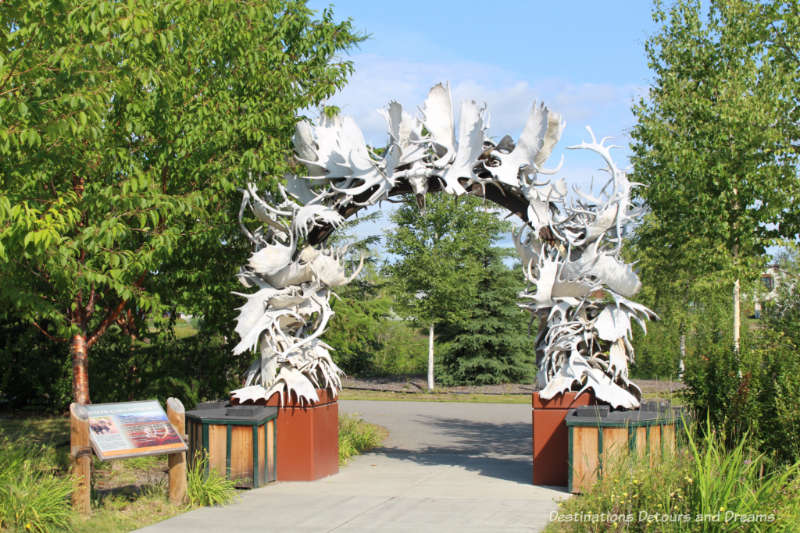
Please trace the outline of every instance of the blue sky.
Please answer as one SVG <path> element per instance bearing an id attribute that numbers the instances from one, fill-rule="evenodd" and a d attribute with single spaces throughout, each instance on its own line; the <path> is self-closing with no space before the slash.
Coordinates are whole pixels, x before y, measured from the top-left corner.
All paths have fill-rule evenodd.
<path id="1" fill-rule="evenodd" d="M 628 133 L 634 122 L 629 108 L 636 98 L 645 93 L 650 77 L 644 52 L 644 41 L 657 30 L 651 18 L 651 2 L 643 0 L 486 2 L 440 0 L 388 2 L 341 0 L 336 2 L 313 0 L 307 4 L 316 11 L 332 5 L 335 19 L 351 18 L 356 29 L 371 36 L 349 55 L 356 69 L 348 85 L 329 101 L 357 120 L 369 143 L 379 147 L 387 143 L 383 120 L 376 110 L 395 99 L 413 112 L 422 102 L 430 86 L 449 80 L 457 110 L 459 100 L 472 99 L 486 103 L 491 117 L 490 136 L 498 139 L 507 134 L 518 137 L 533 101 L 541 101 L 562 114 L 567 124 L 562 140 L 546 166 L 556 166 L 563 152 L 565 158 L 563 170 L 556 177 L 564 177 L 568 183 L 587 188 L 593 176 L 596 184 L 604 178 L 598 170 L 602 163 L 596 155 L 563 149 L 589 138 L 584 127 L 590 124 L 598 138 L 612 135 L 614 143 L 625 147 L 615 152 L 618 166 L 627 167 Z"/>

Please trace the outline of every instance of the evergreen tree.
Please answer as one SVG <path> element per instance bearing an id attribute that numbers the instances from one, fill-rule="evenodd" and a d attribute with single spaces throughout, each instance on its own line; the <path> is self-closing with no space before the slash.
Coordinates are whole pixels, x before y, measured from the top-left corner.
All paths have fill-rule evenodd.
<path id="1" fill-rule="evenodd" d="M 489 248 L 486 263 L 468 315 L 460 322 L 446 324 L 440 330 L 440 338 L 444 343 L 438 379 L 444 384 L 481 384 L 531 382 L 535 376 L 535 365 L 534 336 L 528 332 L 528 313 L 517 307 L 517 295 L 524 285 L 520 270 L 511 270 L 503 264 L 497 249 Z"/>

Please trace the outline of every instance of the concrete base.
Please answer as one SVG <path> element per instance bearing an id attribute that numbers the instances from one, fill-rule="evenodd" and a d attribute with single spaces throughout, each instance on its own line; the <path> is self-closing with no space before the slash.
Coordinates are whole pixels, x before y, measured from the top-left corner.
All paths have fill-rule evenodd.
<path id="1" fill-rule="evenodd" d="M 568 432 L 565 420 L 569 409 L 596 404 L 593 394 L 586 391 L 579 396 L 574 392 L 568 392 L 557 396 L 549 400 L 544 400 L 539 397 L 539 393 L 535 392 L 532 396 L 533 456 L 533 484 L 549 486 L 568 486 L 569 454 Z"/>
<path id="2" fill-rule="evenodd" d="M 294 398 L 279 407 L 277 421 L 277 481 L 311 481 L 338 473 L 338 402 L 325 390 L 316 390 L 321 401 L 308 405 L 300 405 Z M 279 406 L 278 395 L 273 395 L 266 404 L 270 406 Z"/>

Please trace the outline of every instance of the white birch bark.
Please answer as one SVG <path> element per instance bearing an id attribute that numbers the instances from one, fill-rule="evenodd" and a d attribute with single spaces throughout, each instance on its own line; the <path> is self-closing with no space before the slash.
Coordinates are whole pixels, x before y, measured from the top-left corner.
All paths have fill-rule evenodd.
<path id="1" fill-rule="evenodd" d="M 429 327 L 428 359 L 428 367 L 427 382 L 429 391 L 433 391 L 434 387 L 434 326 L 432 322 Z"/>
<path id="2" fill-rule="evenodd" d="M 740 326 L 741 322 L 740 317 L 740 282 L 737 278 L 734 283 L 733 292 L 733 343 L 735 352 L 738 353 L 740 346 Z"/>

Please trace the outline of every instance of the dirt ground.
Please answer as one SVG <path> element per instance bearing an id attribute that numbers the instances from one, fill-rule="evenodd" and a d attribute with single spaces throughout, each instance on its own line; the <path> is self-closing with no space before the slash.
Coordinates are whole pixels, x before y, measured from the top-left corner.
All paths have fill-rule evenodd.
<path id="1" fill-rule="evenodd" d="M 410 375 L 370 378 L 360 378 L 346 377 L 343 381 L 344 389 L 401 392 L 411 393 L 418 392 L 427 392 L 427 381 L 425 375 Z M 535 384 L 495 384 L 489 385 L 437 387 L 436 392 L 474 394 L 530 394 L 536 390 Z M 643 394 L 660 393 L 669 393 L 685 388 L 684 383 L 673 381 L 649 380 L 633 380 L 642 390 Z"/>

